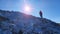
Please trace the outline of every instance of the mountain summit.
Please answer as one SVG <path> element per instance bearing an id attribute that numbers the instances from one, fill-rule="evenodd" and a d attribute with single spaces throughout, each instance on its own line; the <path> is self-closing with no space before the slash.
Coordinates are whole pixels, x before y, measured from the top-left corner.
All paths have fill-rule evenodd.
<path id="1" fill-rule="evenodd" d="M 0 10 L 0 34 L 60 34 L 60 25 L 59 24 L 54 22 L 50 20 L 45 18 L 41 18 L 30 15 L 29 15 L 19 12 L 10 11 Z"/>

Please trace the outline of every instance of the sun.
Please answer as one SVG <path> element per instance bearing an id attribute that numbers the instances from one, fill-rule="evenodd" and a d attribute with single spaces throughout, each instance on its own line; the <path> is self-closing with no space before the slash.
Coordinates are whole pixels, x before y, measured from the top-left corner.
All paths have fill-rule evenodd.
<path id="1" fill-rule="evenodd" d="M 25 5 L 24 8 L 24 13 L 29 14 L 31 13 L 31 7 L 29 5 Z"/>
<path id="2" fill-rule="evenodd" d="M 30 7 L 29 6 L 25 6 L 24 10 L 25 8 L 25 11 L 30 11 Z"/>

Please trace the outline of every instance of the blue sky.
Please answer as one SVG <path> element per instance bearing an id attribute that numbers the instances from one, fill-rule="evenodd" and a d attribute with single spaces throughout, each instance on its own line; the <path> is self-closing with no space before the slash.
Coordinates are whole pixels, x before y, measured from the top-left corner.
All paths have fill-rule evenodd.
<path id="1" fill-rule="evenodd" d="M 40 17 L 39 14 L 40 9 L 43 13 L 43 17 L 46 18 L 47 18 L 53 21 L 60 23 L 60 0 L 0 0 L 0 9 L 4 10 L 8 10 L 13 11 L 11 10 L 16 11 L 24 12 L 21 10 L 25 9 L 23 8 L 25 4 L 30 5 L 32 9 L 31 11 L 32 11 L 30 14 L 37 17 Z"/>

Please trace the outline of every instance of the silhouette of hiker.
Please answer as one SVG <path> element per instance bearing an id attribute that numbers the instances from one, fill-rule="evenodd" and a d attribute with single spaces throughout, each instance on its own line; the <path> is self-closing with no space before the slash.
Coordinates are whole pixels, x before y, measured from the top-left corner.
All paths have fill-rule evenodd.
<path id="1" fill-rule="evenodd" d="M 43 18 L 42 13 L 42 11 L 40 11 L 39 14 L 41 18 Z"/>

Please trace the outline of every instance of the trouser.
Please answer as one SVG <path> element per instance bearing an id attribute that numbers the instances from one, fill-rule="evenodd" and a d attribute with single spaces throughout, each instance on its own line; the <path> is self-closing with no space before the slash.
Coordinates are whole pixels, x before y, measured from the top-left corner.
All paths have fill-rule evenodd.
<path id="1" fill-rule="evenodd" d="M 42 17 L 44 16 L 40 15 L 41 18 L 44 18 Z"/>

